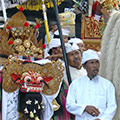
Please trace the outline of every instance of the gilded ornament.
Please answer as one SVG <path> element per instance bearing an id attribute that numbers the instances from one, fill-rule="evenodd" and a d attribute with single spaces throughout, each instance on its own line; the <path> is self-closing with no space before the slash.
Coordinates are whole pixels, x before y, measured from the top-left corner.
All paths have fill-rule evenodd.
<path id="1" fill-rule="evenodd" d="M 43 54 L 42 53 L 44 52 L 40 49 L 39 48 L 39 53 Z"/>
<path id="2" fill-rule="evenodd" d="M 46 78 L 47 75 L 47 78 L 52 77 L 52 78 L 48 83 L 47 82 L 48 86 L 44 85 L 42 91 L 43 94 L 48 95 L 52 95 L 56 93 L 58 91 L 60 83 L 61 83 L 63 75 L 64 68 L 62 64 L 63 63 L 58 62 L 54 62 L 54 61 L 49 63 L 43 64 L 45 65 L 41 65 L 34 63 L 29 63 L 23 64 L 23 62 L 18 59 L 14 57 L 11 57 L 11 58 L 8 63 L 10 64 L 6 64 L 3 69 L 2 74 L 3 72 L 3 81 L 2 88 L 7 92 L 12 92 L 18 89 L 19 88 L 19 84 L 18 84 L 14 82 L 13 81 L 11 77 L 12 72 L 13 73 L 18 74 L 21 76 L 22 76 L 22 74 L 29 71 L 33 71 L 37 73 L 40 73 L 43 78 Z M 57 83 L 55 84 L 53 86 L 53 83 Z M 49 89 L 48 87 L 49 85 Z"/>
<path id="3" fill-rule="evenodd" d="M 33 57 L 36 57 L 34 58 L 38 57 L 39 58 L 37 53 L 34 53 Z"/>
<path id="4" fill-rule="evenodd" d="M 24 46 L 23 45 L 19 45 L 21 46 L 18 46 L 18 50 L 16 51 L 20 52 L 24 52 L 25 50 Z"/>
<path id="5" fill-rule="evenodd" d="M 54 98 L 52 102 L 53 108 L 53 110 L 56 111 L 60 108 L 60 106 Z"/>
<path id="6" fill-rule="evenodd" d="M 25 40 L 23 43 L 26 48 L 30 48 L 30 41 L 29 40 Z"/>
<path id="7" fill-rule="evenodd" d="M 34 118 L 34 115 L 32 111 L 30 111 L 30 117 L 33 118 Z"/>
<path id="8" fill-rule="evenodd" d="M 34 52 L 37 52 L 38 50 L 35 45 L 32 45 L 30 49 Z"/>
<path id="9" fill-rule="evenodd" d="M 27 56 L 30 56 L 31 54 L 31 50 L 27 49 L 25 52 L 26 57 Z"/>
<path id="10" fill-rule="evenodd" d="M 13 43 L 15 44 L 13 45 L 21 45 L 22 44 L 22 40 L 20 39 L 15 39 Z"/>

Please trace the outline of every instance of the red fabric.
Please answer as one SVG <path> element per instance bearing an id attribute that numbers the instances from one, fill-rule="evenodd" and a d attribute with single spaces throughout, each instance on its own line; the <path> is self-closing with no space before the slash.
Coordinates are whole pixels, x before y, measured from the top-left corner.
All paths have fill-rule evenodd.
<path id="1" fill-rule="evenodd" d="M 54 78 L 50 76 L 51 77 L 45 76 L 43 77 L 42 77 L 45 82 L 48 82 L 52 80 Z"/>
<path id="2" fill-rule="evenodd" d="M 101 4 L 97 1 L 93 3 L 92 8 L 92 16 L 94 16 L 96 14 L 97 10 L 98 4 Z"/>
<path id="3" fill-rule="evenodd" d="M 20 82 L 20 78 L 22 77 L 18 74 L 12 73 L 11 76 L 14 82 L 15 81 L 16 83 L 19 83 Z M 17 79 L 18 79 L 18 80 Z M 16 81 L 17 80 L 17 81 Z"/>

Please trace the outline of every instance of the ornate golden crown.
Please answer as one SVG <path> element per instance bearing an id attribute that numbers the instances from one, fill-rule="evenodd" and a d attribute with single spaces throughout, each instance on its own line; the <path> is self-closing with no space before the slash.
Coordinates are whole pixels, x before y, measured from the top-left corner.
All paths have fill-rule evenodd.
<path id="1" fill-rule="evenodd" d="M 118 9 L 118 0 L 101 0 L 102 4 L 102 8 L 108 10 L 110 10 L 114 8 L 114 9 Z"/>
<path id="2" fill-rule="evenodd" d="M 14 15 L 11 18 L 8 22 L 7 21 L 2 31 L 2 33 L 0 41 L 0 49 L 2 50 L 3 54 L 11 55 L 15 55 L 30 56 L 39 58 L 43 58 L 43 51 L 42 46 L 40 49 L 40 45 L 38 48 L 34 41 L 36 40 L 36 36 L 37 28 L 41 26 L 40 25 L 41 21 L 34 26 L 30 26 L 28 22 L 26 20 L 26 16 L 25 18 L 24 14 L 20 11 L 18 12 Z"/>

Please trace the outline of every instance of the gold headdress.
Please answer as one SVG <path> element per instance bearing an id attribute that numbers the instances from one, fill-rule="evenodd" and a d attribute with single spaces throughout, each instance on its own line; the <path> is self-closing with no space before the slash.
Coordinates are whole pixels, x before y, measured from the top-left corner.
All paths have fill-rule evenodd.
<path id="1" fill-rule="evenodd" d="M 111 10 L 114 8 L 114 9 L 118 9 L 118 0 L 101 0 L 102 4 L 102 9 Z"/>
<path id="2" fill-rule="evenodd" d="M 33 27 L 32 28 L 26 20 L 26 16 L 25 18 L 24 14 L 20 11 L 18 12 L 14 15 L 11 17 L 10 21 L 7 22 L 2 32 L 2 35 L 0 43 L 0 49 L 2 49 L 3 54 L 11 55 L 15 55 L 30 56 L 34 57 L 41 58 L 43 57 L 42 48 L 43 47 L 39 48 L 41 47 L 38 48 L 34 43 L 34 42 L 36 38 L 35 34 L 38 27 L 40 27 L 40 23 L 38 23 Z"/>
<path id="3" fill-rule="evenodd" d="M 14 57 L 12 57 L 9 61 L 4 67 L 2 71 L 3 81 L 2 88 L 7 92 L 12 92 L 16 90 L 20 87 L 20 80 L 22 85 L 23 77 L 27 72 L 32 71 L 36 73 L 41 75 L 41 77 L 45 79 L 45 80 L 49 82 L 47 82 L 48 86 L 44 85 L 42 92 L 43 94 L 50 95 L 54 94 L 58 91 L 59 87 L 60 84 L 63 76 L 64 67 L 63 67 L 61 62 L 57 61 L 58 62 L 50 62 L 43 65 L 41 65 L 34 63 L 25 63 L 25 64 L 21 61 Z M 14 81 L 13 82 L 12 74 L 16 74 L 18 77 L 17 79 L 15 76 L 16 80 Z M 34 90 L 36 89 L 35 84 L 29 88 Z M 15 81 L 18 80 L 19 77 L 19 83 Z"/>

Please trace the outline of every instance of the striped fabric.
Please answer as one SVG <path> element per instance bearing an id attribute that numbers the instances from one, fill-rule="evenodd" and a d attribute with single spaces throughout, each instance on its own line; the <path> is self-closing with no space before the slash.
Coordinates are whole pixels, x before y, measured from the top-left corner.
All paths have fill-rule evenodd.
<path id="1" fill-rule="evenodd" d="M 68 86 L 66 82 L 64 80 L 63 83 L 62 83 L 60 91 L 56 99 L 56 100 L 60 106 L 59 110 L 55 111 L 53 116 L 52 119 L 55 120 L 70 120 L 70 115 L 67 111 L 65 106 L 66 102 L 66 98 L 68 90 Z"/>
<path id="2" fill-rule="evenodd" d="M 20 58 L 18 59 L 31 61 L 41 60 L 42 58 L 28 57 L 30 56 L 26 57 L 28 56 L 19 56 L 15 55 L 15 57 Z"/>

